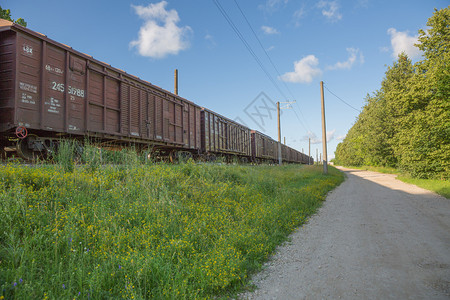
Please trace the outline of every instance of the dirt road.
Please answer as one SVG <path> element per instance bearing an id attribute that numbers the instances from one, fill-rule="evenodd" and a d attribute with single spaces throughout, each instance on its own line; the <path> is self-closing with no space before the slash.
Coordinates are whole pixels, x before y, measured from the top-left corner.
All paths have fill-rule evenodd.
<path id="1" fill-rule="evenodd" d="M 342 168 L 348 179 L 329 195 L 319 213 L 312 217 L 308 223 L 294 233 L 291 241 L 282 246 L 270 262 L 265 265 L 264 270 L 252 279 L 257 288 L 254 292 L 241 295 L 240 299 L 436 299 L 450 299 L 450 200 L 412 185 L 396 180 L 394 175 Z"/>

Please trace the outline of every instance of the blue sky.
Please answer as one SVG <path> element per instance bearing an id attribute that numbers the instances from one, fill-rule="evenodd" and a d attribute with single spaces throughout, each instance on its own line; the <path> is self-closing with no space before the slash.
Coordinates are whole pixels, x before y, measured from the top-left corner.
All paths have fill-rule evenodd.
<path id="1" fill-rule="evenodd" d="M 421 60 L 421 53 L 413 46 L 419 29 L 425 29 L 427 20 L 435 10 L 448 6 L 448 0 L 336 0 L 332 1 L 270 0 L 199 0 L 195 1 L 177 0 L 158 1 L 126 0 L 117 1 L 15 0 L 2 0 L 1 7 L 11 9 L 13 19 L 23 17 L 28 23 L 28 28 L 42 33 L 55 40 L 172 92 L 174 68 L 179 70 L 179 95 L 277 139 L 275 102 L 297 101 L 291 108 L 282 111 L 282 134 L 289 146 L 308 153 L 308 136 L 312 141 L 311 154 L 316 156 L 316 148 L 322 153 L 321 134 L 320 81 L 324 81 L 329 160 L 333 157 L 336 146 L 350 129 L 364 103 L 365 96 L 378 90 L 387 67 L 392 64 L 398 52 L 405 51 L 414 61 Z"/>

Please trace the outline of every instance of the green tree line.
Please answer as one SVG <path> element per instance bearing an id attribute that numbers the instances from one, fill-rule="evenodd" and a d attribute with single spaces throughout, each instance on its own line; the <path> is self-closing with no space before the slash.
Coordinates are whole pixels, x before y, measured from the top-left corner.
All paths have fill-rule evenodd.
<path id="1" fill-rule="evenodd" d="M 450 5 L 446 8 L 435 11 L 432 17 L 428 19 L 426 30 L 419 30 L 419 37 L 417 46 L 423 53 L 423 59 L 413 64 L 410 58 L 404 53 L 400 54 L 392 66 L 388 67 L 380 89 L 365 98 L 366 103 L 352 128 L 348 132 L 346 138 L 336 147 L 336 163 L 349 166 L 359 166 L 363 165 L 393 167 L 407 173 L 416 178 L 433 178 L 450 179 L 450 173 L 450 10 Z"/>

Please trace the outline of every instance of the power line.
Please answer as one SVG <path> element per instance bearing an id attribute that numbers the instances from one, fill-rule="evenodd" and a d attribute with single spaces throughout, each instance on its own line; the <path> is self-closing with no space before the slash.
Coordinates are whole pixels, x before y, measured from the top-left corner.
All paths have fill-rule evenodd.
<path id="1" fill-rule="evenodd" d="M 268 78 L 277 89 L 284 98 L 286 99 L 286 97 L 279 87 L 278 85 L 273 78 L 266 69 L 249 44 L 248 43 L 245 38 L 242 34 L 228 15 L 224 8 L 221 5 L 218 0 L 213 0 L 216 6 L 224 17 L 230 26 L 239 38 L 243 43 L 246 48 L 252 56 Z"/>
<path id="2" fill-rule="evenodd" d="M 279 72 L 269 55 L 264 47 L 261 42 L 253 28 L 247 18 L 243 11 L 236 0 L 234 0 L 235 3 L 245 20 L 259 44 L 262 49 L 267 57 L 269 61 L 279 76 L 281 77 L 280 73 Z M 290 93 L 290 91 L 286 84 L 285 86 L 288 90 Z M 291 96 L 294 98 L 292 94 L 291 92 Z"/>
<path id="3" fill-rule="evenodd" d="M 342 99 L 331 91 L 330 91 L 326 85 L 324 85 L 325 89 L 333 95 L 338 99 L 348 106 L 357 111 L 361 113 L 362 112 L 358 109 L 354 107 Z"/>
<path id="4" fill-rule="evenodd" d="M 269 61 L 280 78 L 282 76 L 281 75 L 273 61 L 267 51 L 262 44 L 261 40 L 259 39 L 257 35 L 245 14 L 241 8 L 236 0 L 234 0 L 235 3 L 246 22 L 259 44 L 261 48 L 264 52 Z M 296 100 L 295 97 L 292 92 L 287 85 L 285 81 L 282 81 L 285 87 L 291 96 L 293 100 Z M 304 124 L 300 119 L 298 115 L 295 111 L 293 106 L 293 110 L 296 115 L 296 116 L 303 128 L 307 131 L 311 131 L 307 125 L 308 129 L 306 128 Z M 296 102 L 297 106 L 300 113 L 305 121 L 306 125 L 307 124 L 306 119 L 303 115 L 302 111 L 297 101 Z M 281 93 L 284 98 L 287 99 L 285 95 Z M 278 86 L 277 84 L 277 89 L 280 90 Z"/>

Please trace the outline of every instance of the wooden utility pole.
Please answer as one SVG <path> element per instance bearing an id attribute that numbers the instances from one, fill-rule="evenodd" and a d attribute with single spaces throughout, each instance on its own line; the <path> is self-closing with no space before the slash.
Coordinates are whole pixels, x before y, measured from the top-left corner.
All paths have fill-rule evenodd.
<path id="1" fill-rule="evenodd" d="M 284 143 L 286 146 L 286 137 L 284 137 Z"/>
<path id="2" fill-rule="evenodd" d="M 326 174 L 328 173 L 327 162 L 327 151 L 326 130 L 325 113 L 324 94 L 323 85 L 323 81 L 320 82 L 321 92 L 321 101 L 322 121 L 322 134 L 323 154 L 323 173 Z"/>
<path id="3" fill-rule="evenodd" d="M 320 153 L 320 161 L 322 161 L 322 153 Z"/>
<path id="4" fill-rule="evenodd" d="M 281 133 L 280 116 L 280 102 L 277 102 L 277 111 L 278 129 L 278 160 L 280 166 L 282 163 L 281 143 Z"/>
<path id="5" fill-rule="evenodd" d="M 174 76 L 174 94 L 177 95 L 178 95 L 178 69 L 175 69 Z"/>

